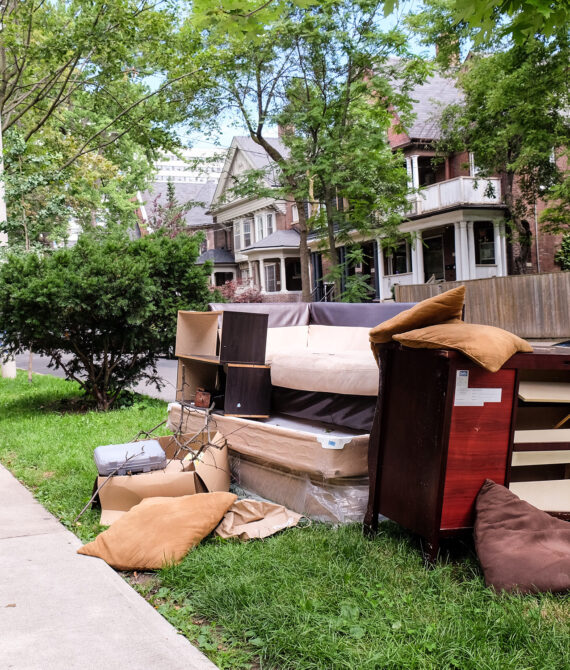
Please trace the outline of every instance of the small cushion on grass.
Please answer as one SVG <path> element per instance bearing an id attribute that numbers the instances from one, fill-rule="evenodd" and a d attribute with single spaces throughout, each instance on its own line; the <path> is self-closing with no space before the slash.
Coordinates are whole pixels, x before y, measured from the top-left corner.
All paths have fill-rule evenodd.
<path id="1" fill-rule="evenodd" d="M 195 546 L 214 529 L 238 497 L 234 494 L 223 492 L 215 492 L 175 497 L 158 497 L 145 499 L 132 508 L 92 542 L 80 548 L 78 553 L 101 558 L 117 570 L 152 570 L 159 569 L 166 564 L 179 563 L 190 549 Z"/>
<path id="2" fill-rule="evenodd" d="M 475 548 L 484 573 L 486 584 L 498 591 L 527 593 L 550 592 L 562 592 L 570 590 L 570 523 L 553 517 L 524 501 L 507 489 L 487 479 L 480 490 L 476 500 L 476 516 L 474 528 Z"/>
<path id="3" fill-rule="evenodd" d="M 459 351 L 482 367 L 492 372 L 496 372 L 515 352 L 533 352 L 530 344 L 514 334 L 502 329 L 491 326 L 459 322 L 431 326 L 396 335 L 393 339 L 408 347 L 415 348 L 442 349 L 451 349 Z"/>
<path id="4" fill-rule="evenodd" d="M 465 286 L 460 286 L 427 299 L 387 320 L 374 327 L 369 334 L 371 344 L 390 342 L 393 335 L 406 332 L 415 329 L 450 321 L 461 320 L 465 294 Z"/>

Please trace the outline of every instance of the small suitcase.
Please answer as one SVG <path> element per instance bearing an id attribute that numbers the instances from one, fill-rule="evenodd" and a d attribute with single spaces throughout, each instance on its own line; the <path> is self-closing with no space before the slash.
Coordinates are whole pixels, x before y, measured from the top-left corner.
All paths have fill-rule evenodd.
<path id="1" fill-rule="evenodd" d="M 166 455 L 158 440 L 150 439 L 131 443 L 106 445 L 97 447 L 94 451 L 94 458 L 99 476 L 107 476 L 113 473 L 117 475 L 124 475 L 128 473 L 138 473 L 165 468 L 167 463 Z"/>

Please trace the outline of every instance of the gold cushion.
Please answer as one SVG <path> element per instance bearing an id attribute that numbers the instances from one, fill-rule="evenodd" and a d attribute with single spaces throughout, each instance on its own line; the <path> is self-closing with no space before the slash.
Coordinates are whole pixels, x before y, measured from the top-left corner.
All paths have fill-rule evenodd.
<path id="1" fill-rule="evenodd" d="M 389 342 L 395 334 L 403 333 L 415 329 L 451 321 L 461 320 L 465 294 L 465 286 L 460 286 L 448 291 L 424 300 L 413 307 L 400 313 L 375 327 L 369 332 L 369 337 L 372 344 Z"/>
<path id="2" fill-rule="evenodd" d="M 514 334 L 500 328 L 485 325 L 457 322 L 430 326 L 395 335 L 393 339 L 408 347 L 417 348 L 440 349 L 451 349 L 459 351 L 482 367 L 492 372 L 496 372 L 515 352 L 533 352 L 530 344 Z"/>
<path id="3" fill-rule="evenodd" d="M 234 494 L 223 492 L 216 492 L 174 497 L 163 497 L 147 498 L 132 508 L 92 542 L 80 548 L 77 553 L 101 558 L 114 568 L 120 570 L 152 570 L 159 569 L 166 564 L 179 563 L 190 549 L 196 545 L 214 529 L 238 497 Z"/>

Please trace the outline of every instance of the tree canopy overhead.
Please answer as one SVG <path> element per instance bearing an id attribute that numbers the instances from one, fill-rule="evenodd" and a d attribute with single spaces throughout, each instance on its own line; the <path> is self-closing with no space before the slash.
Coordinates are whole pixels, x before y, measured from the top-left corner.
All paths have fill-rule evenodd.
<path id="1" fill-rule="evenodd" d="M 278 164 L 281 176 L 280 189 L 272 188 L 272 196 L 295 200 L 298 209 L 304 300 L 310 299 L 309 291 L 307 235 L 311 229 L 322 236 L 324 248 L 336 273 L 336 242 L 345 242 L 349 230 L 379 228 L 397 224 L 393 213 L 403 202 L 407 187 L 404 169 L 389 149 L 386 132 L 391 120 L 390 106 L 397 101 L 405 114 L 407 88 L 426 74 L 426 63 L 408 53 L 405 36 L 397 29 L 383 29 L 384 2 L 377 0 L 326 0 L 322 2 L 222 2 L 209 12 L 207 25 L 194 13 L 182 29 L 182 38 L 194 45 L 198 38 L 202 45 L 199 61 L 204 74 L 203 88 L 197 98 L 191 90 L 187 112 L 190 117 L 197 100 L 219 111 L 230 110 L 240 118 L 251 138 Z M 267 195 L 265 186 L 248 176 L 236 186 L 235 193 Z M 286 151 L 268 140 L 268 134 L 278 123 L 285 131 L 282 136 Z M 187 66 L 187 57 L 172 65 L 172 76 L 178 76 Z M 315 206 L 307 219 L 306 202 Z M 396 75 L 401 83 L 397 93 L 393 86 Z M 407 57 L 406 65 L 389 59 Z M 177 88 L 185 95 L 185 80 Z"/>
<path id="2" fill-rule="evenodd" d="M 166 81 L 164 64 L 168 59 L 177 22 L 177 3 L 168 1 L 157 3 L 146 0 L 128 0 L 110 3 L 100 0 L 55 0 L 51 2 L 9 0 L 2 4 L 0 42 L 0 109 L 7 159 L 5 163 L 8 211 L 7 231 L 12 244 L 41 243 L 42 239 L 58 240 L 63 229 L 58 223 L 73 216 L 75 221 L 84 225 L 94 224 L 98 216 L 104 222 L 133 223 L 133 193 L 144 186 L 158 150 L 179 144 L 174 125 L 182 120 L 175 106 L 166 103 L 164 94 L 171 82 Z M 46 212 L 57 212 L 56 217 L 46 216 Z"/>

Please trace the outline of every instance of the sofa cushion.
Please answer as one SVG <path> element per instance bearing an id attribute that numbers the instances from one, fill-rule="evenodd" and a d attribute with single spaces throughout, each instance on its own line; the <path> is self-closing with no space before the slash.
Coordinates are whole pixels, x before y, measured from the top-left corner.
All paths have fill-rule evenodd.
<path id="1" fill-rule="evenodd" d="M 299 349 L 273 355 L 271 366 L 271 384 L 276 386 L 300 390 L 368 396 L 376 396 L 378 391 L 378 369 L 371 351 L 352 351 L 328 353 Z"/>
<path id="2" fill-rule="evenodd" d="M 530 344 L 516 335 L 500 328 L 484 325 L 460 322 L 435 325 L 410 331 L 399 335 L 394 335 L 393 339 L 408 347 L 417 348 L 440 349 L 453 349 L 459 351 L 482 367 L 492 372 L 496 372 L 515 352 L 533 352 Z"/>
<path id="3" fill-rule="evenodd" d="M 365 327 L 327 326 L 310 324 L 308 328 L 308 349 L 316 352 L 331 353 L 335 352 L 370 351 L 369 336 L 369 329 Z"/>
<path id="4" fill-rule="evenodd" d="M 308 339 L 308 326 L 290 326 L 286 327 L 280 327 L 268 328 L 267 332 L 266 351 L 266 363 L 271 365 L 274 355 L 289 351 L 292 349 L 303 349 L 307 347 Z"/>
<path id="5" fill-rule="evenodd" d="M 398 314 L 392 318 L 379 324 L 370 331 L 370 340 L 372 344 L 389 342 L 395 334 L 404 333 L 411 330 L 462 318 L 462 313 L 465 294 L 465 286 L 460 286 L 425 300 L 417 304 L 412 308 Z"/>

